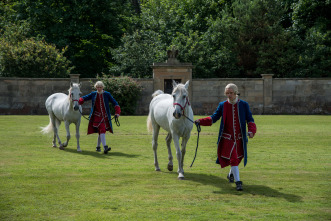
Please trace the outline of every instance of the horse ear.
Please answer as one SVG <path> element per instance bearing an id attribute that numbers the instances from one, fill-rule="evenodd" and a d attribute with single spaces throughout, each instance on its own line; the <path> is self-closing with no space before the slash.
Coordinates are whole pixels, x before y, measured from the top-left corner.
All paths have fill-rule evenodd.
<path id="1" fill-rule="evenodd" d="M 70 82 L 70 87 L 74 86 L 73 85 L 73 82 Z"/>
<path id="2" fill-rule="evenodd" d="M 173 88 L 177 87 L 177 82 L 176 84 L 175 80 L 172 80 Z"/>
<path id="3" fill-rule="evenodd" d="M 187 89 L 188 91 L 189 83 L 189 79 L 185 84 L 186 91 Z"/>
<path id="4" fill-rule="evenodd" d="M 77 85 L 79 85 L 79 88 L 81 88 L 82 84 L 81 82 Z"/>

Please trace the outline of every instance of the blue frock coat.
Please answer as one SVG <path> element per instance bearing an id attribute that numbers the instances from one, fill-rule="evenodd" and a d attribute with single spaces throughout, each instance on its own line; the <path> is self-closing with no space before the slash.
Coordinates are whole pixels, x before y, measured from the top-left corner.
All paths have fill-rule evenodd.
<path id="1" fill-rule="evenodd" d="M 103 93 L 104 108 L 105 107 L 108 118 L 109 124 L 111 129 L 111 133 L 113 131 L 111 119 L 111 115 L 109 106 L 109 102 L 111 102 L 114 106 L 118 106 L 118 104 L 117 102 L 112 96 L 109 92 L 105 91 Z M 89 94 L 82 97 L 84 101 L 88 100 L 92 100 L 92 106 L 90 111 L 89 120 L 90 118 L 89 127 L 92 126 L 93 122 L 91 121 L 93 112 L 94 111 L 94 107 L 97 94 L 97 91 L 94 91 Z"/>

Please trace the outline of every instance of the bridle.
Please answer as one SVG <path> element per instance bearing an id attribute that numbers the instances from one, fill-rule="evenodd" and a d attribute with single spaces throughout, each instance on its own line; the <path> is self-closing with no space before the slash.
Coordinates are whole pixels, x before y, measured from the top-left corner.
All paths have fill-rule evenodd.
<path id="1" fill-rule="evenodd" d="M 72 93 L 70 91 L 70 97 L 72 102 L 77 101 L 78 102 L 80 100 L 74 99 L 72 99 Z"/>
<path id="2" fill-rule="evenodd" d="M 180 107 L 183 113 L 183 116 L 185 116 L 184 112 L 187 105 L 191 106 L 190 105 L 188 98 L 186 96 L 186 102 L 184 106 L 184 107 L 180 104 L 179 103 L 175 103 L 174 101 L 173 106 L 175 107 L 177 105 Z"/>

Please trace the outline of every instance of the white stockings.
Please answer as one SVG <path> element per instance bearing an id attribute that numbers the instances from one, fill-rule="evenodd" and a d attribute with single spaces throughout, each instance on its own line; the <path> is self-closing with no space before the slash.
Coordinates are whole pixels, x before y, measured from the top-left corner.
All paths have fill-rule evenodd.
<path id="1" fill-rule="evenodd" d="M 238 166 L 231 166 L 231 168 L 229 174 L 233 173 L 232 174 L 234 175 L 234 178 L 236 182 L 240 181 L 239 173 L 239 169 Z"/>

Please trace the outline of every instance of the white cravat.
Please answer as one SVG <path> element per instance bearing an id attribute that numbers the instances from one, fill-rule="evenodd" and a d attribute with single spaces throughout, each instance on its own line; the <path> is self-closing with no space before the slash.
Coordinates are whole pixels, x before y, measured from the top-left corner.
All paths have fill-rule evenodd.
<path id="1" fill-rule="evenodd" d="M 232 104 L 236 104 L 238 101 L 239 99 L 237 94 L 236 97 L 232 102 L 228 97 L 227 101 Z"/>

